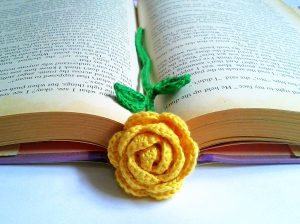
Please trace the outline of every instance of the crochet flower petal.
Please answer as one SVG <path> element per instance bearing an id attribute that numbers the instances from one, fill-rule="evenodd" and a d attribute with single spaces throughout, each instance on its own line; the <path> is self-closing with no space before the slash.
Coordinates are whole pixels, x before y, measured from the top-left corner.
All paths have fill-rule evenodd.
<path id="1" fill-rule="evenodd" d="M 123 132 L 121 131 L 116 133 L 115 133 L 111 139 L 110 139 L 108 147 L 108 157 L 111 164 L 116 168 L 117 168 L 119 164 L 120 158 L 118 150 L 119 141 L 121 136 L 122 136 Z"/>
<path id="2" fill-rule="evenodd" d="M 108 148 L 109 152 L 109 157 L 116 168 L 116 178 L 121 187 L 128 193 L 138 197 L 143 197 L 148 196 L 160 200 L 170 197 L 180 189 L 183 180 L 195 166 L 198 154 L 198 149 L 197 145 L 190 136 L 187 125 L 178 116 L 168 113 L 159 114 L 152 112 L 141 112 L 131 116 L 126 123 L 124 130 L 113 137 Z M 119 164 L 115 165 L 116 161 Z"/>
<path id="3" fill-rule="evenodd" d="M 124 129 L 128 129 L 131 127 L 138 125 L 144 125 L 149 124 L 158 123 L 159 118 L 159 114 L 154 112 L 139 112 L 134 114 L 130 117 L 128 119 L 125 124 L 125 125 Z"/>

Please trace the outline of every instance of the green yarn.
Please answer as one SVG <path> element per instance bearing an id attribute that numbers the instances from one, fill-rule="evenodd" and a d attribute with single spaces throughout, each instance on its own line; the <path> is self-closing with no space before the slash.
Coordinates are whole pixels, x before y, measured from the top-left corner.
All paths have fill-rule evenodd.
<path id="1" fill-rule="evenodd" d="M 132 112 L 138 112 L 144 110 L 146 101 L 144 95 L 126 86 L 122 85 L 118 83 L 115 83 L 114 88 L 116 93 L 116 97 L 120 104 L 131 111 Z"/>
<path id="2" fill-rule="evenodd" d="M 138 56 L 141 62 L 142 68 L 140 74 L 142 81 L 143 88 L 145 92 L 150 91 L 148 90 L 152 89 L 152 85 L 150 82 L 150 77 L 152 70 L 152 64 L 151 60 L 146 51 L 143 47 L 143 41 L 144 31 L 142 28 L 138 28 L 135 39 L 135 44 Z"/>
<path id="3" fill-rule="evenodd" d="M 114 86 L 117 101 L 124 107 L 132 112 L 138 112 L 143 110 L 150 111 L 155 111 L 154 102 L 156 96 L 160 94 L 172 94 L 176 92 L 191 81 L 191 75 L 187 74 L 180 76 L 167 78 L 159 82 L 154 85 L 150 83 L 150 77 L 152 73 L 152 62 L 148 54 L 143 46 L 144 32 L 143 28 L 138 28 L 135 39 L 135 43 L 138 56 L 141 62 L 142 68 L 140 72 L 140 76 L 142 80 L 142 84 L 144 92 L 144 95 L 132 89 L 121 84 L 117 83 Z"/>

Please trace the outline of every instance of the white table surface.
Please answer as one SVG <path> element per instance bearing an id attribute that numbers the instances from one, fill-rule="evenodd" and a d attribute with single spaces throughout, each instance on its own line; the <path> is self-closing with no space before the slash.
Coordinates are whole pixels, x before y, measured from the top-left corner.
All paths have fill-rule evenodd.
<path id="1" fill-rule="evenodd" d="M 210 223 L 240 223 L 300 223 L 300 165 L 235 166 L 206 165 L 198 166 L 194 172 L 187 178 L 181 191 L 171 199 L 158 202 L 147 199 L 134 199 L 126 195 L 116 184 L 112 168 L 104 164 L 81 163 L 81 164 L 0 166 L 0 217 L 1 223 L 93 223 L 185 223 Z"/>

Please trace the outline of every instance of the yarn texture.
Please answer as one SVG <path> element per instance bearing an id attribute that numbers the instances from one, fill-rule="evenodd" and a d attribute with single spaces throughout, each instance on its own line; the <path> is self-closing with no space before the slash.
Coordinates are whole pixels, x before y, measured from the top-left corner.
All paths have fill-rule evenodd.
<path id="1" fill-rule="evenodd" d="M 159 200 L 169 198 L 180 189 L 184 179 L 192 170 L 196 165 L 198 154 L 198 146 L 192 139 L 186 123 L 179 117 L 171 113 L 139 112 L 131 116 L 125 124 L 123 131 L 118 132 L 111 138 L 108 148 L 108 157 L 111 163 L 116 169 L 116 178 L 120 186 L 128 193 L 137 197 L 144 197 L 148 196 Z"/>
<path id="2" fill-rule="evenodd" d="M 108 149 L 108 157 L 111 163 L 116 169 L 115 173 L 118 183 L 127 193 L 137 197 L 151 197 L 159 200 L 169 198 L 180 189 L 184 179 L 196 165 L 198 154 L 198 146 L 192 139 L 186 123 L 176 115 L 169 113 L 165 113 L 159 114 L 155 112 L 154 101 L 156 96 L 160 94 L 171 94 L 176 92 L 191 81 L 191 77 L 188 73 L 180 76 L 166 78 L 154 84 L 151 83 L 152 63 L 150 58 L 143 46 L 143 41 L 144 29 L 138 28 L 136 35 L 136 47 L 138 56 L 142 66 L 140 75 L 144 92 L 143 94 L 119 83 L 115 83 L 116 100 L 124 107 L 133 112 L 139 112 L 129 117 L 124 127 L 123 131 L 118 132 L 110 139 Z"/>
<path id="3" fill-rule="evenodd" d="M 136 50 L 142 66 L 140 73 L 140 75 L 144 92 L 144 95 L 130 88 L 119 83 L 115 83 L 114 87 L 116 94 L 116 100 L 124 107 L 132 112 L 138 112 L 143 110 L 150 111 L 155 111 L 154 100 L 157 95 L 164 94 L 171 94 L 176 92 L 191 81 L 191 77 L 190 74 L 186 74 L 179 76 L 166 78 L 155 84 L 150 83 L 152 71 L 152 62 L 148 54 L 144 48 L 143 45 L 144 30 L 140 27 L 137 31 L 135 40 Z"/>

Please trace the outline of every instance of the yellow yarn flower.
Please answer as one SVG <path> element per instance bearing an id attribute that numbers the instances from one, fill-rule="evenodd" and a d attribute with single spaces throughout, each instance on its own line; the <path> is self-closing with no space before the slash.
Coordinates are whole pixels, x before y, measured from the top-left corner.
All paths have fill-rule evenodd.
<path id="1" fill-rule="evenodd" d="M 116 178 L 121 187 L 129 194 L 139 197 L 144 197 L 148 196 L 159 200 L 169 198 L 180 189 L 184 178 L 189 174 L 196 165 L 198 154 L 198 146 L 192 139 L 186 123 L 179 117 L 171 113 L 139 112 L 131 116 L 125 124 L 124 130 L 117 133 L 111 138 L 108 148 L 108 156 L 111 163 L 116 169 Z"/>

